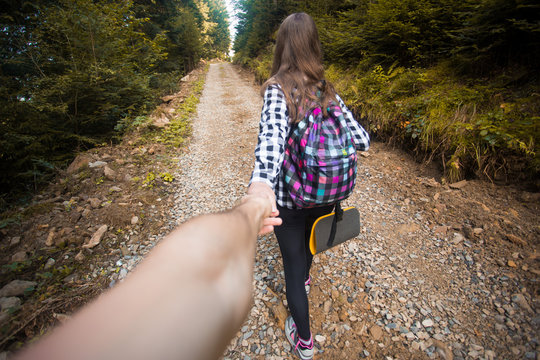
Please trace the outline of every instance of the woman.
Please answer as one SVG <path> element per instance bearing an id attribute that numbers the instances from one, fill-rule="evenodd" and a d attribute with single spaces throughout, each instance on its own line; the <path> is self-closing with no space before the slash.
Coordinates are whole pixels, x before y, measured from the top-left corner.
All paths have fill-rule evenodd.
<path id="1" fill-rule="evenodd" d="M 275 226 L 275 232 L 282 254 L 286 285 L 286 295 L 291 315 L 285 322 L 285 333 L 295 352 L 301 359 L 313 359 L 313 339 L 310 329 L 308 300 L 307 296 L 311 279 L 309 273 L 313 258 L 308 247 L 308 238 L 314 221 L 319 217 L 332 212 L 333 204 L 312 208 L 301 209 L 295 206 L 285 186 L 281 169 L 284 157 L 284 147 L 290 128 L 304 116 L 299 105 L 311 101 L 318 102 L 324 110 L 330 101 L 336 101 L 341 107 L 348 126 L 353 135 L 353 140 L 357 150 L 367 150 L 369 146 L 369 135 L 355 120 L 329 82 L 325 81 L 320 42 L 315 24 L 312 18 L 304 13 L 296 13 L 287 17 L 280 26 L 277 37 L 271 76 L 263 85 L 261 90 L 264 96 L 258 143 L 255 151 L 256 161 L 248 192 L 263 194 L 278 204 L 271 216 L 266 220 L 267 230 Z M 281 216 L 283 223 L 279 226 L 277 215 Z"/>

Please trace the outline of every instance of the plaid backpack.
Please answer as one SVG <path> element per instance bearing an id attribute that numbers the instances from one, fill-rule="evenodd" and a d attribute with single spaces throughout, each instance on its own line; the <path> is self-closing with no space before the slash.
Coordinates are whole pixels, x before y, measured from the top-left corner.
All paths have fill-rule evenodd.
<path id="1" fill-rule="evenodd" d="M 352 193 L 355 183 L 357 168 L 357 156 L 352 134 L 347 124 L 340 107 L 332 101 L 328 109 L 328 116 L 324 116 L 320 106 L 315 105 L 296 125 L 292 125 L 285 147 L 285 152 L 282 170 L 284 174 L 285 185 L 294 203 L 300 208 L 308 208 L 336 203 L 346 198 Z"/>

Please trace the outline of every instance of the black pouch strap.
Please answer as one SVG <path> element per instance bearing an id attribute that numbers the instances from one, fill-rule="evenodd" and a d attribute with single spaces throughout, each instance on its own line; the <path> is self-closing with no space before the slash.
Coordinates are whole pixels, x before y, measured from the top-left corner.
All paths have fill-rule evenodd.
<path id="1" fill-rule="evenodd" d="M 337 230 L 337 222 L 341 221 L 343 218 L 343 211 L 340 205 L 340 202 L 336 202 L 335 208 L 334 213 L 335 213 L 332 224 L 330 235 L 327 243 L 327 247 L 329 248 L 333 246 L 333 243 L 335 239 L 335 235 Z"/>

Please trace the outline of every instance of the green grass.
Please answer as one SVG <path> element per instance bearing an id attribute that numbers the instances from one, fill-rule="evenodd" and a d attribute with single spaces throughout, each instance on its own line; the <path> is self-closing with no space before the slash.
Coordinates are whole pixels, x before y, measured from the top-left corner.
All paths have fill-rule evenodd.
<path id="1" fill-rule="evenodd" d="M 191 122 L 192 117 L 196 112 L 197 106 L 199 102 L 199 98 L 204 88 L 205 80 L 205 76 L 208 70 L 209 66 L 207 65 L 204 72 L 199 77 L 192 85 L 188 96 L 175 111 L 175 116 L 168 125 L 154 134 L 154 139 L 156 142 L 175 147 L 181 147 L 186 141 L 192 133 Z"/>

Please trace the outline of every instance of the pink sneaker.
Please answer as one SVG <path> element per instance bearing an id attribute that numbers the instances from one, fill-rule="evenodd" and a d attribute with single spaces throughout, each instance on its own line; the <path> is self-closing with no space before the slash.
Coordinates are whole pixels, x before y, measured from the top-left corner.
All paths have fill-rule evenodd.
<path id="1" fill-rule="evenodd" d="M 298 335 L 297 328 L 291 315 L 286 319 L 285 326 L 285 330 L 286 336 L 292 347 L 292 351 L 302 360 L 309 360 L 313 359 L 314 349 L 314 345 L 312 335 L 310 338 L 310 345 L 304 345 L 300 339 Z"/>
<path id="2" fill-rule="evenodd" d="M 310 291 L 311 277 L 310 275 L 307 280 L 305 282 L 305 286 L 306 294 L 309 295 Z"/>

